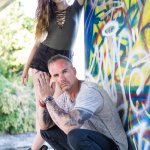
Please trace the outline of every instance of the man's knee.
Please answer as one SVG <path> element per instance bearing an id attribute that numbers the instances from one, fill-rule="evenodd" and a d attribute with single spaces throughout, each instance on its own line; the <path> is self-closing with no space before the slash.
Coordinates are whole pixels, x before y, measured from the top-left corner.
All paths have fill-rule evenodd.
<path id="1" fill-rule="evenodd" d="M 78 146 L 81 140 L 80 129 L 74 129 L 72 130 L 68 133 L 67 138 L 69 146 L 74 148 Z"/>

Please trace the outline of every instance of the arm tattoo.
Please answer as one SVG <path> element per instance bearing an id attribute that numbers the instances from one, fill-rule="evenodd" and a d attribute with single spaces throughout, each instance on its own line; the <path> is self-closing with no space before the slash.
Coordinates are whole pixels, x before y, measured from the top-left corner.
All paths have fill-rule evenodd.
<path id="1" fill-rule="evenodd" d="M 57 105 L 55 101 L 51 101 L 49 106 L 51 107 L 47 107 L 50 114 L 53 120 L 58 126 L 63 123 L 64 126 L 71 127 L 71 126 L 74 127 L 72 126 L 80 127 L 84 122 L 85 121 L 89 119 L 92 115 L 92 114 L 86 111 L 82 110 L 75 109 L 68 113 L 67 113 Z"/>
<path id="2" fill-rule="evenodd" d="M 58 116 L 61 120 L 61 117 L 64 117 L 68 115 L 65 111 L 58 106 L 54 100 L 53 99 L 50 103 L 52 104 L 50 106 L 52 107 L 47 107 L 48 111 L 50 114 L 54 122 L 59 126 L 59 121 L 57 119 Z"/>
<path id="3" fill-rule="evenodd" d="M 49 127 L 51 127 L 55 124 L 54 123 L 51 117 L 50 116 L 49 112 L 48 112 L 47 108 L 45 108 L 43 114 L 43 120 L 45 124 Z"/>
<path id="4" fill-rule="evenodd" d="M 68 122 L 66 122 L 66 125 L 71 126 L 79 126 L 83 125 L 84 122 L 89 119 L 89 118 L 93 115 L 87 112 L 87 111 L 75 109 L 76 110 L 71 111 L 70 114 L 70 118 Z"/>

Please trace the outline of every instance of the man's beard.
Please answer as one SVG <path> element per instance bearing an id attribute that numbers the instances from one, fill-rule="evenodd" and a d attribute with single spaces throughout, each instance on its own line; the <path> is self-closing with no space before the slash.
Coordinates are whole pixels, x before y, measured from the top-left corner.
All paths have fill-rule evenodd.
<path id="1" fill-rule="evenodd" d="M 67 82 L 63 82 L 65 83 L 60 84 L 60 89 L 61 87 L 62 91 L 68 91 L 69 89 L 69 84 Z"/>

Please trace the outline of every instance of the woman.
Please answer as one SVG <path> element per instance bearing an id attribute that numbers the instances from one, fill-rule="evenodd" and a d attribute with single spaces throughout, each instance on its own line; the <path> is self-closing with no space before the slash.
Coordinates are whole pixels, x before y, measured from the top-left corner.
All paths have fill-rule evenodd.
<path id="1" fill-rule="evenodd" d="M 38 0 L 38 4 L 36 12 L 36 20 L 35 43 L 32 49 L 27 62 L 24 68 L 21 80 L 22 80 L 22 84 L 26 85 L 26 84 L 28 80 L 28 71 L 31 66 L 32 70 L 32 74 L 36 100 L 36 110 L 40 107 L 39 102 L 39 96 L 37 90 L 37 78 L 35 74 L 40 71 L 48 73 L 47 62 L 49 58 L 57 54 L 62 54 L 66 56 L 71 57 L 71 53 L 73 44 L 74 43 L 78 27 L 79 21 L 80 16 L 84 0 L 75 0 L 72 5 L 69 6 L 69 0 Z M 37 134 L 35 138 L 32 146 L 32 150 L 39 150 L 43 144 L 44 140 L 41 138 L 40 133 L 38 122 L 37 118 L 36 121 L 36 126 Z M 47 33 L 47 37 L 43 42 L 42 40 L 43 34 L 44 34 Z"/>

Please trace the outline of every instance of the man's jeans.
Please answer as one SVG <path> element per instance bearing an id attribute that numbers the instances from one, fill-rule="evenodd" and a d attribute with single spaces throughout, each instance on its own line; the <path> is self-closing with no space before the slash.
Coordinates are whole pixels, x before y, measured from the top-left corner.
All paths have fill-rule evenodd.
<path id="1" fill-rule="evenodd" d="M 69 135 L 67 135 L 61 130 L 56 126 L 53 127 L 47 130 L 41 130 L 41 135 L 45 141 L 47 141 L 51 146 L 54 150 L 117 150 L 117 146 L 116 145 L 113 141 L 102 134 L 101 134 L 97 132 L 84 129 L 74 129 L 67 134 Z"/>

